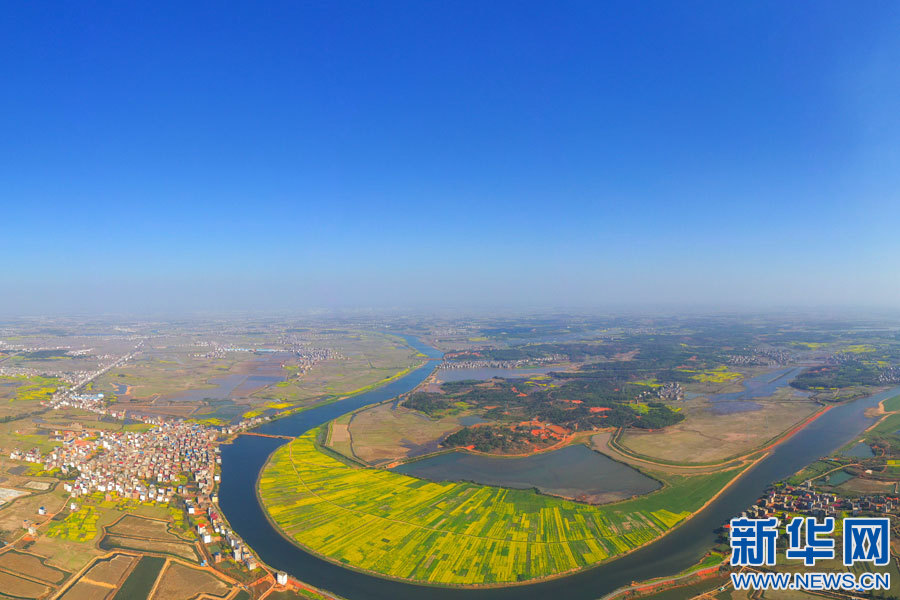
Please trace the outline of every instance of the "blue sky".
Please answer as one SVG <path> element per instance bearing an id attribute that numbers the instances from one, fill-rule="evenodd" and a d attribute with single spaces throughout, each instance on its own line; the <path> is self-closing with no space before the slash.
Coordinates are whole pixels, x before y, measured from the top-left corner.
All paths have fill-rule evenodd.
<path id="1" fill-rule="evenodd" d="M 900 5 L 894 2 L 384 2 L 150 3 L 12 3 L 0 23 L 0 218 L 0 313 L 98 310 L 111 311 L 305 308 L 327 306 L 631 306 L 652 304 L 733 307 L 862 305 L 900 308 L 900 35 Z"/>

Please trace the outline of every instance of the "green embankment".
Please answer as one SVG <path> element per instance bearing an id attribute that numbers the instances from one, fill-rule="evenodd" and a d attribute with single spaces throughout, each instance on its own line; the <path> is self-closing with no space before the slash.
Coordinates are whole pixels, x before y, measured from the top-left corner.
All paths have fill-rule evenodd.
<path id="1" fill-rule="evenodd" d="M 894 414 L 884 418 L 874 427 L 866 433 L 866 437 L 869 438 L 879 435 L 891 435 L 896 433 L 900 428 L 900 414 Z"/>
<path id="2" fill-rule="evenodd" d="M 316 432 L 311 432 L 278 449 L 260 476 L 260 497 L 271 519 L 292 539 L 315 552 L 350 566 L 394 577 L 433 583 L 458 585 L 505 583 L 550 576 L 588 566 L 644 545 L 688 517 L 734 477 L 738 469 L 706 475 L 671 478 L 662 490 L 636 499 L 598 507 L 529 492 L 465 483 L 434 483 L 383 470 L 355 468 L 321 452 L 315 445 Z"/>
<path id="3" fill-rule="evenodd" d="M 884 401 L 883 404 L 885 411 L 889 412 L 893 412 L 900 411 L 900 394 Z"/>

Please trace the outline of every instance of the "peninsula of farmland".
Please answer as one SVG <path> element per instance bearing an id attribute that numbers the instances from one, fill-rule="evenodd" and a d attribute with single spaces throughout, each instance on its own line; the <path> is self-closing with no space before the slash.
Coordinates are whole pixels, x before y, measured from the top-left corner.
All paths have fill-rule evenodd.
<path id="1" fill-rule="evenodd" d="M 594 506 L 541 495 L 534 492 L 465 483 L 435 483 L 387 471 L 351 466 L 318 449 L 314 430 L 277 449 L 260 478 L 260 498 L 270 517 L 289 539 L 328 559 L 356 568 L 391 577 L 438 584 L 461 585 L 501 584 L 551 576 L 593 565 L 649 542 L 689 516 L 739 473 L 739 468 L 689 477 L 670 476 L 666 486 L 656 493 L 610 505 Z"/>

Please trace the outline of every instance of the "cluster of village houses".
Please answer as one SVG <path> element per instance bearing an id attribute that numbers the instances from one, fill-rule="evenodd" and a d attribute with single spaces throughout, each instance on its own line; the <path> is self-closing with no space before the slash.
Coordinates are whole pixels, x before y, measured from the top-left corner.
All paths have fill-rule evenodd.
<path id="1" fill-rule="evenodd" d="M 795 513 L 818 518 L 839 517 L 844 511 L 856 517 L 862 513 L 893 514 L 900 512 L 900 498 L 883 495 L 872 495 L 849 499 L 829 493 L 820 492 L 804 487 L 787 485 L 772 489 L 745 513 L 752 518 L 765 518 L 782 513 Z"/>
<path id="2" fill-rule="evenodd" d="M 108 501 L 118 497 L 144 502 L 169 503 L 180 497 L 187 512 L 197 521 L 196 534 L 205 545 L 220 542 L 230 548 L 231 557 L 251 570 L 259 566 L 256 558 L 239 537 L 228 528 L 218 511 L 216 485 L 221 480 L 215 465 L 221 464 L 218 447 L 215 443 L 221 432 L 216 428 L 178 420 L 169 420 L 156 417 L 141 417 L 143 422 L 153 425 L 149 431 L 86 431 L 77 423 L 68 429 L 54 431 L 52 438 L 62 444 L 44 455 L 37 448 L 24 452 L 13 450 L 9 458 L 42 464 L 45 471 L 60 469 L 65 477 L 70 474 L 74 477 L 64 481 L 63 487 L 73 498 L 72 510 L 76 510 L 75 498 L 101 492 Z M 63 393 L 53 399 L 52 408 L 73 407 L 125 419 L 124 412 L 106 409 L 101 395 Z M 287 575 L 279 572 L 276 577 L 282 585 L 287 582 Z M 212 552 L 212 558 L 217 562 L 223 559 L 221 552 Z M 186 472 L 194 483 L 190 486 L 182 477 Z M 45 514 L 45 508 L 41 507 L 38 514 Z"/>
<path id="3" fill-rule="evenodd" d="M 56 431 L 52 438 L 62 444 L 38 459 L 46 471 L 60 469 L 64 476 L 68 473 L 76 474 L 73 480 L 64 482 L 64 489 L 73 496 L 87 495 L 97 492 L 106 493 L 141 501 L 169 502 L 175 494 L 184 495 L 184 486 L 178 485 L 182 473 L 189 473 L 195 484 L 198 497 L 205 497 L 215 501 L 215 484 L 220 476 L 214 473 L 218 450 L 213 443 L 219 432 L 196 424 L 177 421 L 159 421 L 151 430 L 144 432 L 89 432 L 73 430 Z M 23 455 L 16 451 L 11 452 L 10 458 L 36 461 L 33 450 Z"/>
<path id="4" fill-rule="evenodd" d="M 122 357 L 105 357 L 98 371 L 69 373 L 62 378 L 75 387 L 57 392 L 47 405 L 50 409 L 76 408 L 123 420 L 130 418 L 153 426 L 150 430 L 128 432 L 86 431 L 77 423 L 67 429 L 54 431 L 52 439 L 61 445 L 44 455 L 37 447 L 26 452 L 12 450 L 10 459 L 42 464 L 44 471 L 60 470 L 64 477 L 73 476 L 62 485 L 72 498 L 71 510 L 77 510 L 76 497 L 102 492 L 108 501 L 118 496 L 144 502 L 170 503 L 177 497 L 183 501 L 187 514 L 195 517 L 198 536 L 205 545 L 222 541 L 222 547 L 230 548 L 231 558 L 243 564 L 251 571 L 259 566 L 257 559 L 240 538 L 228 528 L 217 509 L 216 485 L 220 479 L 215 467 L 222 462 L 215 442 L 221 433 L 230 434 L 249 429 L 271 419 L 268 415 L 255 417 L 220 429 L 188 422 L 157 417 L 127 415 L 125 411 L 109 408 L 102 394 L 78 393 L 78 389 L 105 372 L 130 360 L 140 348 L 140 343 L 134 352 Z M 344 357 L 329 349 L 304 348 L 296 350 L 300 375 L 321 361 Z M 287 585 L 288 575 L 279 571 L 275 576 L 277 584 Z M 14 375 L 38 375 L 37 371 L 17 369 Z M 31 534 L 37 530 L 29 519 L 23 523 Z M 224 558 L 220 550 L 212 553 L 213 561 L 218 562 Z M 194 485 L 187 485 L 181 478 L 187 472 Z M 229 349 L 218 347 L 212 353 L 223 353 Z M 46 507 L 38 508 L 39 515 L 46 515 Z"/>
<path id="5" fill-rule="evenodd" d="M 225 346 L 210 342 L 199 342 L 191 345 L 211 348 L 209 350 L 192 354 L 192 358 L 213 358 L 220 359 L 225 357 L 230 353 L 248 353 L 259 354 L 282 353 L 288 352 L 292 354 L 300 372 L 304 373 L 314 366 L 327 360 L 345 359 L 346 357 L 329 348 L 312 347 L 307 344 L 295 343 L 285 343 L 286 348 L 279 349 L 275 348 L 260 348 Z"/>
<path id="6" fill-rule="evenodd" d="M 654 401 L 658 400 L 673 401 L 679 401 L 684 399 L 684 390 L 680 383 L 676 382 L 667 382 L 656 387 L 640 392 L 634 399 L 639 402 L 644 401 Z"/>
<path id="7" fill-rule="evenodd" d="M 726 362 L 733 365 L 754 366 L 770 366 L 785 365 L 793 363 L 795 359 L 794 355 L 789 351 L 775 348 L 761 347 L 757 347 L 753 349 L 751 354 L 729 355 Z"/>
<path id="8" fill-rule="evenodd" d="M 449 353 L 444 356 L 445 360 L 440 363 L 438 369 L 478 369 L 482 368 L 503 369 L 509 369 L 535 367 L 546 364 L 551 364 L 565 360 L 566 357 L 562 355 L 551 355 L 546 357 L 522 359 L 510 360 L 452 360 L 454 356 L 461 354 L 479 355 L 481 353 L 473 351 L 474 352 L 456 353 Z"/>

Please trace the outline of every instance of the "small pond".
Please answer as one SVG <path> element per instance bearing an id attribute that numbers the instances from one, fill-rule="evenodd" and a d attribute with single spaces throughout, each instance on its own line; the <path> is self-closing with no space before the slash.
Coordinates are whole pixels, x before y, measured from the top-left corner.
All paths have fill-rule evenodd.
<path id="1" fill-rule="evenodd" d="M 492 422 L 489 420 L 481 417 L 477 415 L 467 415 L 459 418 L 460 424 L 464 426 L 470 426 Z"/>
<path id="2" fill-rule="evenodd" d="M 870 458 L 875 456 L 875 455 L 870 446 L 864 442 L 860 442 L 855 445 L 840 453 L 844 456 L 859 458 Z"/>

